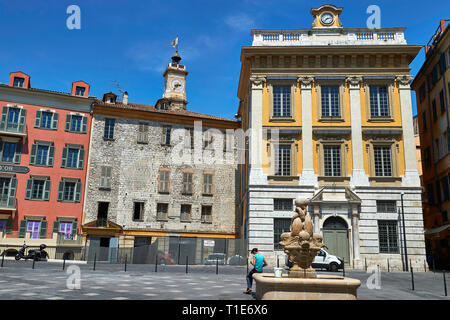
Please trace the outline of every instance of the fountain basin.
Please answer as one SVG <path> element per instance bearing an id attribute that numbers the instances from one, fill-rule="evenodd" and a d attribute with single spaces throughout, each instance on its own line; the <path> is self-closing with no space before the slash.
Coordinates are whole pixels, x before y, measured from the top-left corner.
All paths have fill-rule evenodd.
<path id="1" fill-rule="evenodd" d="M 256 273 L 252 275 L 256 283 L 256 298 L 262 300 L 357 300 L 357 290 L 361 283 L 358 279 L 329 275 L 317 275 L 317 278 L 291 278 L 284 274 L 282 278 L 275 278 L 273 273 Z"/>

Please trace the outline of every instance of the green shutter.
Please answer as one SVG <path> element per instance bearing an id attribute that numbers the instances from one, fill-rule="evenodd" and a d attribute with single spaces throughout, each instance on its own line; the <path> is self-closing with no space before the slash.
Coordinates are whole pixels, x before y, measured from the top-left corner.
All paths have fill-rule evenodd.
<path id="1" fill-rule="evenodd" d="M 45 239 L 46 237 L 48 221 L 44 220 L 42 220 L 40 224 L 40 237 L 41 239 Z"/>
<path id="2" fill-rule="evenodd" d="M 19 164 L 21 159 L 22 145 L 22 143 L 21 142 L 17 142 L 16 145 L 15 152 L 13 160 L 14 163 Z"/>
<path id="3" fill-rule="evenodd" d="M 75 197 L 74 202 L 80 202 L 81 196 L 81 182 L 77 182 L 76 184 L 75 191 Z"/>
<path id="4" fill-rule="evenodd" d="M 71 117 L 70 113 L 69 115 L 68 113 L 66 116 L 65 131 L 70 131 Z"/>
<path id="5" fill-rule="evenodd" d="M 82 118 L 82 131 L 80 132 L 84 133 L 87 133 L 88 117 L 84 116 Z"/>
<path id="6" fill-rule="evenodd" d="M 10 107 L 4 106 L 3 105 L 2 112 L 0 123 L 0 131 L 5 131 L 6 129 L 7 120 L 7 116 L 9 108 Z"/>
<path id="7" fill-rule="evenodd" d="M 60 181 L 59 183 L 58 190 L 58 194 L 57 201 L 63 201 L 64 189 L 64 181 Z"/>
<path id="8" fill-rule="evenodd" d="M 8 206 L 10 208 L 15 208 L 15 203 L 17 184 L 17 178 L 13 177 L 12 179 L 11 177 L 9 189 Z"/>
<path id="9" fill-rule="evenodd" d="M 26 200 L 30 200 L 31 198 L 32 193 L 33 179 L 28 179 L 27 182 L 25 198 Z"/>
<path id="10" fill-rule="evenodd" d="M 18 128 L 19 132 L 25 132 L 25 124 L 26 114 L 27 110 L 23 108 L 21 109 L 20 110 L 19 120 L 19 124 Z"/>
<path id="11" fill-rule="evenodd" d="M 0 140 L 0 161 L 2 161 L 3 157 L 3 141 Z"/>
<path id="12" fill-rule="evenodd" d="M 77 231 L 77 229 L 78 225 L 77 227 L 77 223 L 78 222 L 74 221 L 72 223 L 72 239 L 74 239 L 77 234 L 78 229 Z"/>
<path id="13" fill-rule="evenodd" d="M 78 165 L 78 169 L 83 169 L 84 163 L 84 159 L 85 153 L 84 149 L 79 149 L 79 154 Z"/>
<path id="14" fill-rule="evenodd" d="M 20 221 L 18 237 L 21 238 L 25 238 L 26 231 L 27 227 L 27 220 L 22 220 Z"/>
<path id="15" fill-rule="evenodd" d="M 67 165 L 68 148 L 69 147 L 64 147 L 62 153 L 61 164 L 61 168 L 65 168 Z"/>
<path id="16" fill-rule="evenodd" d="M 30 165 L 34 165 L 36 163 L 37 149 L 37 144 L 32 144 L 30 155 Z"/>
<path id="17" fill-rule="evenodd" d="M 54 159 L 55 148 L 53 145 L 49 147 L 49 151 L 47 165 L 51 167 L 53 167 Z"/>
<path id="18" fill-rule="evenodd" d="M 37 112 L 36 110 L 35 122 L 34 127 L 36 128 L 40 128 L 41 126 L 41 122 L 42 112 L 38 110 Z"/>
<path id="19" fill-rule="evenodd" d="M 53 231 L 51 232 L 55 233 L 59 233 L 60 223 L 59 221 L 55 220 L 53 223 Z"/>
<path id="20" fill-rule="evenodd" d="M 50 197 L 51 185 L 51 181 L 47 179 L 44 184 L 44 193 L 43 200 L 48 201 Z"/>
<path id="21" fill-rule="evenodd" d="M 57 130 L 58 128 L 59 114 L 57 113 L 53 113 L 51 128 L 54 130 Z"/>
<path id="22" fill-rule="evenodd" d="M 6 234 L 11 234 L 12 232 L 12 219 L 10 218 L 6 220 L 6 223 L 5 228 Z"/>

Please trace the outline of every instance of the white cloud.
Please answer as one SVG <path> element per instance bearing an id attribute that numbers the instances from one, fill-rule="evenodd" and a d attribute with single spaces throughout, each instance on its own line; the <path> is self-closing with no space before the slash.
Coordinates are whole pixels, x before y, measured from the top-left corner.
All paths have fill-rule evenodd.
<path id="1" fill-rule="evenodd" d="M 239 14 L 231 15 L 225 18 L 225 23 L 230 27 L 238 31 L 250 31 L 251 28 L 254 27 L 255 21 L 253 18 L 248 15 L 244 13 L 237 13 Z"/>

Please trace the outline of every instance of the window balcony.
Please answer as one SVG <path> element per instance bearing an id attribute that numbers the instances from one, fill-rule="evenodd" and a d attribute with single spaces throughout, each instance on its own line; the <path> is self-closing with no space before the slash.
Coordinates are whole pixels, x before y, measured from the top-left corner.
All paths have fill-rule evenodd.
<path id="1" fill-rule="evenodd" d="M 66 239 L 66 234 L 62 233 L 58 233 L 57 235 L 56 242 L 57 246 L 81 246 L 82 244 L 82 239 L 83 239 L 82 235 L 78 234 L 74 235 L 70 234 L 69 239 Z"/>
<path id="2" fill-rule="evenodd" d="M 0 125 L 0 135 L 3 136 L 19 137 L 20 138 L 24 141 L 27 136 L 27 125 L 25 124 L 17 124 L 5 123 L 4 125 Z"/>
<path id="3" fill-rule="evenodd" d="M 15 214 L 15 212 L 17 208 L 17 199 L 14 197 L 5 195 L 1 195 L 0 198 L 0 210 L 3 211 L 13 211 Z"/>
<path id="4" fill-rule="evenodd" d="M 108 221 L 107 218 L 98 218 L 97 221 L 96 227 L 104 228 L 108 227 L 107 226 Z"/>

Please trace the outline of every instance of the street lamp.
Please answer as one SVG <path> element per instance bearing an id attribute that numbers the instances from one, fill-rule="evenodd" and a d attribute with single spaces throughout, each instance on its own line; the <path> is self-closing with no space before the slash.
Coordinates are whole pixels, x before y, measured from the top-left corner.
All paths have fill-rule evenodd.
<path id="1" fill-rule="evenodd" d="M 409 271 L 408 264 L 407 248 L 406 239 L 405 218 L 404 220 L 404 207 L 403 200 L 404 192 L 401 192 L 401 209 L 402 217 L 403 233 L 404 247 L 405 257 L 405 261 L 406 271 Z"/>

